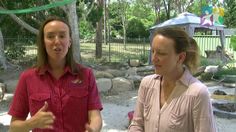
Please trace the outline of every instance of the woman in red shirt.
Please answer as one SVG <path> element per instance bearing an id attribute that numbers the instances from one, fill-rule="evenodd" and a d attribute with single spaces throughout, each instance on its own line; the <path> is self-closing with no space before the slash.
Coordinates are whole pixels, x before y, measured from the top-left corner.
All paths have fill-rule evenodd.
<path id="1" fill-rule="evenodd" d="M 30 131 L 37 132 L 82 132 L 86 131 L 93 132 L 97 132 L 101 130 L 102 124 L 102 118 L 100 112 L 102 107 L 95 79 L 91 69 L 83 67 L 82 65 L 76 63 L 73 58 L 71 39 L 71 30 L 69 24 L 65 21 L 57 17 L 49 17 L 42 25 L 39 31 L 37 44 L 38 46 L 37 66 L 27 70 L 22 73 L 19 80 L 9 112 L 12 117 L 10 127 L 11 132 L 17 131 L 18 132 Z M 31 117 L 27 118 L 29 112 Z"/>

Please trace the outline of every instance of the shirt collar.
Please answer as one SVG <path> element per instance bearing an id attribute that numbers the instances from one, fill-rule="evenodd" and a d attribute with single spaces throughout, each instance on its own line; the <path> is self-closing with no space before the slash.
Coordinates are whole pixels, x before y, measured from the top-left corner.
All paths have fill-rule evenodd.
<path id="1" fill-rule="evenodd" d="M 40 68 L 37 69 L 39 75 L 43 75 L 47 72 L 51 73 L 50 72 L 51 70 L 49 66 L 50 65 L 45 65 L 44 67 Z M 72 70 L 69 66 L 65 66 L 64 71 L 64 73 L 68 73 L 67 72 L 73 75 L 77 75 L 77 73 L 73 73 Z"/>
<path id="2" fill-rule="evenodd" d="M 188 86 L 192 83 L 190 82 L 193 76 L 192 75 L 186 66 L 184 69 L 184 73 L 183 74 L 178 81 L 179 82 L 180 82 L 185 85 Z"/>
<path id="3" fill-rule="evenodd" d="M 187 67 L 184 67 L 184 72 L 180 78 L 177 82 L 177 83 L 181 83 L 187 86 L 190 85 L 191 81 L 190 83 L 192 77 L 193 77 Z M 161 79 L 162 76 L 158 74 L 155 74 L 154 77 L 154 79 L 162 80 Z"/>
<path id="4" fill-rule="evenodd" d="M 158 74 L 154 74 L 154 79 L 159 79 L 160 80 L 161 79 L 161 75 Z"/>

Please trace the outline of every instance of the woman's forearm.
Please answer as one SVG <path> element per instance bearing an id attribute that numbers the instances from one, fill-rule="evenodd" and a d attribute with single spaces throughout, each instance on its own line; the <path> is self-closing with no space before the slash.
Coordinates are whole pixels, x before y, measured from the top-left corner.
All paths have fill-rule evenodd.
<path id="1" fill-rule="evenodd" d="M 90 123 L 90 125 L 93 129 L 94 127 L 95 132 L 100 132 L 102 127 L 102 121 L 101 117 L 98 116 L 93 118 L 92 119 Z"/>
<path id="2" fill-rule="evenodd" d="M 31 129 L 31 125 L 30 120 L 24 120 L 26 121 L 20 120 L 16 120 L 11 122 L 9 132 L 29 132 Z"/>
<path id="3" fill-rule="evenodd" d="M 99 110 L 93 110 L 89 111 L 89 124 L 90 128 L 92 128 L 94 132 L 100 132 L 102 127 L 102 118 Z"/>

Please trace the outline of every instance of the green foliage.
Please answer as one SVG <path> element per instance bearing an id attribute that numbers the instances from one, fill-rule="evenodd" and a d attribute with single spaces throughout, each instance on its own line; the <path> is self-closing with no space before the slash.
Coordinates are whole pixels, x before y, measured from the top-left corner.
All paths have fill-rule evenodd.
<path id="1" fill-rule="evenodd" d="M 200 66 L 205 66 L 214 65 L 218 65 L 222 66 L 223 64 L 224 63 L 220 60 L 205 58 L 206 57 L 201 57 L 200 62 Z"/>
<path id="2" fill-rule="evenodd" d="M 103 15 L 103 7 L 101 7 L 96 4 L 95 3 L 94 7 L 88 15 L 87 18 L 87 20 L 91 22 L 94 27 L 96 27 L 96 22 L 98 22 L 101 18 Z"/>
<path id="3" fill-rule="evenodd" d="M 142 22 L 138 19 L 132 18 L 134 19 L 131 19 L 128 23 L 127 33 L 127 37 L 132 38 L 148 37 L 149 33 L 148 30 L 146 30 Z"/>
<path id="4" fill-rule="evenodd" d="M 90 23 L 85 20 L 81 20 L 83 21 L 80 21 L 80 38 L 83 39 L 89 39 L 93 38 L 95 30 L 94 32 L 94 29 Z"/>
<path id="5" fill-rule="evenodd" d="M 225 14 L 224 18 L 225 22 L 225 26 L 226 24 L 228 28 L 236 28 L 236 14 L 235 16 L 236 12 L 236 1 L 234 0 L 226 0 L 224 1 L 225 5 Z"/>
<path id="6" fill-rule="evenodd" d="M 143 24 L 145 28 L 145 29 L 149 29 L 150 27 L 154 25 L 156 17 L 155 14 L 154 10 L 152 10 L 153 7 L 147 4 L 146 5 L 141 3 L 137 3 L 139 2 L 135 3 L 132 7 L 131 5 L 127 13 L 128 15 L 128 20 L 131 20 L 135 18 L 135 19 L 139 19 Z"/>
<path id="7" fill-rule="evenodd" d="M 22 46 L 18 46 L 14 44 L 10 45 L 6 48 L 5 53 L 7 59 L 12 60 L 16 60 L 22 58 L 25 54 L 26 53 L 25 49 L 26 51 L 25 47 Z"/>
<path id="8" fill-rule="evenodd" d="M 141 37 L 142 38 L 149 36 L 149 34 L 148 29 L 153 25 L 156 18 L 155 13 L 152 9 L 152 5 L 151 7 L 148 3 L 150 2 L 146 2 L 146 4 L 141 3 L 141 1 L 135 1 L 131 4 L 126 1 L 121 1 L 120 3 L 118 2 L 112 2 L 109 6 L 109 22 L 111 26 L 111 35 L 115 37 L 119 36 L 123 36 L 122 17 L 123 15 L 127 19 L 126 24 L 127 37 L 137 38 Z M 134 24 L 138 27 L 136 27 L 133 25 L 131 24 Z M 142 30 L 142 34 L 141 32 L 140 30 Z"/>
<path id="9" fill-rule="evenodd" d="M 142 64 L 144 64 L 148 62 L 148 54 L 141 54 L 140 56 L 140 60 Z"/>
<path id="10" fill-rule="evenodd" d="M 234 67 L 230 67 L 232 68 L 225 69 L 221 69 L 217 72 L 214 74 L 214 78 L 219 80 L 225 77 L 223 76 L 226 75 L 236 75 L 236 68 Z"/>
<path id="11" fill-rule="evenodd" d="M 212 79 L 213 73 L 203 73 L 201 74 L 199 79 L 202 81 L 211 81 Z"/>
<path id="12" fill-rule="evenodd" d="M 236 36 L 234 36 L 232 35 L 230 39 L 230 47 L 233 48 L 234 51 L 236 51 Z"/>
<path id="13" fill-rule="evenodd" d="M 35 36 L 35 35 L 29 32 L 29 31 L 22 27 L 18 24 L 8 15 L 1 15 L 0 22 L 1 28 L 4 38 L 13 38 L 18 37 L 22 38 L 31 36 Z M 42 21 L 45 20 L 46 17 L 50 15 L 55 15 L 63 17 L 65 17 L 65 15 L 64 11 L 59 8 L 52 8 L 52 9 L 29 13 L 21 14 L 17 14 L 17 18 L 18 17 L 25 22 L 31 26 L 37 29 L 38 29 Z M 7 1 L 5 0 L 0 2 L 0 6 L 10 10 L 19 9 L 25 9 L 36 6 L 41 6 L 50 3 L 50 1 L 48 0 L 33 1 L 31 0 L 24 0 Z"/>
<path id="14" fill-rule="evenodd" d="M 118 37 L 123 35 L 123 32 L 122 17 L 126 16 L 125 17 L 127 20 L 127 8 L 129 8 L 129 4 L 126 2 L 122 2 L 120 3 L 116 2 L 112 2 L 109 6 L 108 11 L 109 9 L 108 13 L 109 17 L 109 23 L 111 30 L 110 35 L 113 37 Z M 125 27 L 127 25 L 126 23 Z"/>

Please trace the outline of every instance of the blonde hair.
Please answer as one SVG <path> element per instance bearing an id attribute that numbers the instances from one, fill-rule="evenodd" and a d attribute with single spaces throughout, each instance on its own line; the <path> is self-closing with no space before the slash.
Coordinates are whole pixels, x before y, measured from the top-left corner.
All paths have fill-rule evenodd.
<path id="1" fill-rule="evenodd" d="M 190 68 L 191 66 L 191 71 L 192 73 L 196 73 L 198 67 L 200 63 L 200 52 L 199 48 L 195 39 L 191 38 L 189 38 L 190 44 L 190 46 L 188 50 L 187 51 L 187 56 L 186 60 L 188 60 L 185 62 L 189 64 L 187 64 Z"/>

